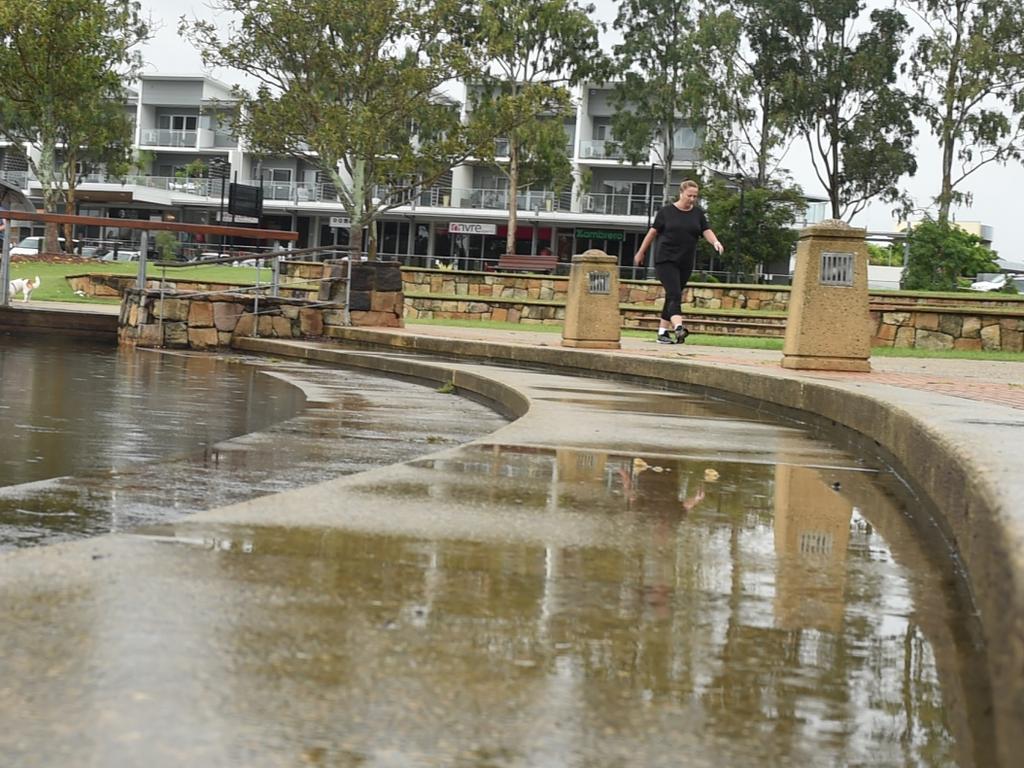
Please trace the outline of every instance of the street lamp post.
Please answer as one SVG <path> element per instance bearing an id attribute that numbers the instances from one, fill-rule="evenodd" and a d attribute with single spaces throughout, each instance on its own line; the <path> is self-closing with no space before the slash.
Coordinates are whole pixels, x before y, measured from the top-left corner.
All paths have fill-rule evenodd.
<path id="1" fill-rule="evenodd" d="M 745 243 L 744 233 L 745 223 L 745 179 L 743 175 L 739 173 L 735 175 L 735 179 L 739 185 L 739 207 L 737 217 L 735 255 L 730 260 L 730 282 L 735 282 L 736 278 L 736 266 L 738 257 L 742 252 L 741 248 Z"/>

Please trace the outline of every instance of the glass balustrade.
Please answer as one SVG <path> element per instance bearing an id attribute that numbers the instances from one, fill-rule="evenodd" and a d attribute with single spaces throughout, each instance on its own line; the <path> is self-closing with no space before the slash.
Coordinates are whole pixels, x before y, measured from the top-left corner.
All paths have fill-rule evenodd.
<path id="1" fill-rule="evenodd" d="M 157 129 L 143 129 L 141 137 L 141 144 L 151 146 L 190 148 L 196 148 L 198 144 L 198 131 L 192 130 Z"/>

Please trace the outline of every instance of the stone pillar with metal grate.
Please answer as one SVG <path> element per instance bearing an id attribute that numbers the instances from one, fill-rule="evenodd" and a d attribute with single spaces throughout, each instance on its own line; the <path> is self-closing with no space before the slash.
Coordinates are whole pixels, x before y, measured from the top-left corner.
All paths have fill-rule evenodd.
<path id="1" fill-rule="evenodd" d="M 837 220 L 828 220 L 802 230 L 798 244 L 792 291 L 789 306 L 782 364 L 783 368 L 842 371 L 870 371 L 870 343 L 871 333 L 867 281 L 868 258 L 864 230 Z"/>
<path id="2" fill-rule="evenodd" d="M 617 258 L 597 249 L 591 249 L 580 255 L 573 256 L 567 298 L 565 322 L 563 329 L 562 345 L 568 347 L 616 349 L 620 347 L 619 284 Z"/>

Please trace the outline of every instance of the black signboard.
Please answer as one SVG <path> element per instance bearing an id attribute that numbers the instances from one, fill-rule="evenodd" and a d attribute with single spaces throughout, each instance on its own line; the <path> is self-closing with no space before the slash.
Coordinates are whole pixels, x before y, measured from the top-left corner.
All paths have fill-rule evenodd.
<path id="1" fill-rule="evenodd" d="M 259 218 L 262 214 L 263 202 L 263 192 L 262 187 L 232 183 L 229 185 L 228 212 L 235 215 Z"/>

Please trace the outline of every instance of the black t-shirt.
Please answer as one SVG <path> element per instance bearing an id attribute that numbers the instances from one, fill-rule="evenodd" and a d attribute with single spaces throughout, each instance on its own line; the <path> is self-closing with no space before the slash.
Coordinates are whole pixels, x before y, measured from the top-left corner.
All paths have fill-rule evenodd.
<path id="1" fill-rule="evenodd" d="M 704 231 L 710 228 L 705 213 L 701 207 L 696 205 L 688 211 L 682 211 L 673 204 L 669 204 L 659 210 L 652 225 L 658 233 L 655 263 L 695 258 L 697 244 Z"/>

